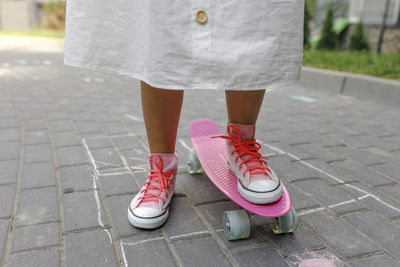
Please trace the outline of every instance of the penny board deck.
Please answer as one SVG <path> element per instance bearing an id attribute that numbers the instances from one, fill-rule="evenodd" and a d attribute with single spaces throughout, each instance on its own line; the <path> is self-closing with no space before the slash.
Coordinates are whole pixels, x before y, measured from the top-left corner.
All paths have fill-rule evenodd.
<path id="1" fill-rule="evenodd" d="M 221 138 L 211 138 L 214 136 L 220 136 L 222 133 L 217 123 L 212 120 L 197 120 L 189 124 L 189 130 L 192 142 L 199 160 L 207 176 L 219 190 L 232 200 L 243 208 L 255 214 L 266 217 L 278 217 L 287 214 L 291 208 L 291 202 L 289 194 L 285 186 L 283 184 L 283 190 L 282 197 L 276 202 L 268 204 L 255 204 L 248 201 L 241 196 L 237 188 L 237 179 L 228 166 L 226 159 L 226 150 L 225 139 Z"/>

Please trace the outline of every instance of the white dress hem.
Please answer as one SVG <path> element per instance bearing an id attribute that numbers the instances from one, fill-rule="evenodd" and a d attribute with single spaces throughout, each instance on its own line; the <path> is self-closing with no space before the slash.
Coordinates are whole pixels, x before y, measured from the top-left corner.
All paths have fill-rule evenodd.
<path id="1" fill-rule="evenodd" d="M 93 65 L 69 59 L 65 57 L 64 60 L 64 65 L 74 67 L 96 71 L 102 72 L 110 74 L 115 74 L 135 79 L 144 81 L 151 86 L 157 88 L 173 90 L 196 90 L 200 89 L 211 90 L 236 90 L 240 91 L 255 90 L 263 90 L 269 88 L 278 88 L 291 86 L 296 84 L 299 79 L 299 74 L 293 79 L 288 79 L 283 82 L 270 83 L 266 83 L 262 88 L 245 88 L 239 84 L 235 87 L 224 88 L 216 87 L 211 84 L 207 85 L 205 84 L 199 85 L 195 85 L 190 87 L 186 87 L 177 85 L 163 84 L 155 81 L 151 79 L 144 73 L 132 73 L 119 70 L 113 68 L 96 65 Z"/>

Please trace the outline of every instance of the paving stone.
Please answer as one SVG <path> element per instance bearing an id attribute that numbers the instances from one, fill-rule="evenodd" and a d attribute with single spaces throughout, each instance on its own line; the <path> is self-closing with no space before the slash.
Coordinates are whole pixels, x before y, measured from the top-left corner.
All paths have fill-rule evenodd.
<path id="1" fill-rule="evenodd" d="M 115 195 L 128 194 L 133 195 L 139 191 L 140 190 L 131 174 L 127 173 L 128 174 L 121 174 L 102 176 L 99 177 L 100 182 L 103 190 L 106 197 L 111 195 Z"/>
<path id="2" fill-rule="evenodd" d="M 321 148 L 314 144 L 300 144 L 298 145 L 294 145 L 294 148 L 306 153 L 317 159 L 327 162 L 331 162 L 336 161 L 345 160 L 346 158 L 343 154 L 335 153 L 330 150 L 323 148 Z"/>
<path id="3" fill-rule="evenodd" d="M 24 132 L 24 142 L 26 145 L 37 144 L 50 143 L 48 132 L 44 130 L 40 131 L 30 131 Z"/>
<path id="4" fill-rule="evenodd" d="M 104 108 L 99 108 L 98 106 L 94 106 L 93 109 L 90 105 L 88 108 L 92 113 L 95 113 L 95 117 L 97 121 L 102 122 L 114 122 L 118 120 L 115 116 L 108 111 L 108 109 Z"/>
<path id="5" fill-rule="evenodd" d="M 60 250 L 56 249 L 50 249 L 48 250 L 34 251 L 24 254 L 10 254 L 8 261 L 8 267 L 31 267 L 33 263 L 37 266 L 46 267 L 52 267 L 60 265 Z"/>
<path id="6" fill-rule="evenodd" d="M 100 131 L 100 129 L 95 121 L 83 121 L 79 122 L 80 121 L 76 122 L 75 121 L 75 125 L 79 133 L 95 133 Z"/>
<path id="7" fill-rule="evenodd" d="M 1 148 L 0 153 L 0 161 L 11 160 L 18 159 L 19 157 L 19 149 L 20 145 L 19 142 L 3 142 L 5 143 L 0 143 Z"/>
<path id="8" fill-rule="evenodd" d="M 42 113 L 41 113 L 40 109 L 35 107 L 34 109 L 22 110 L 21 111 L 22 118 L 25 120 L 34 119 L 38 119 L 43 117 Z"/>
<path id="9" fill-rule="evenodd" d="M 53 111 L 46 112 L 46 114 L 48 121 L 63 120 L 69 119 L 69 118 L 68 114 L 65 111 L 55 110 Z"/>
<path id="10" fill-rule="evenodd" d="M 59 223 L 51 223 L 49 224 L 44 224 L 14 228 L 12 235 L 10 252 L 13 253 L 28 250 L 40 248 L 44 248 L 53 246 L 57 246 L 61 245 L 61 238 L 60 229 Z"/>
<path id="11" fill-rule="evenodd" d="M 383 149 L 376 147 L 371 147 L 360 149 L 361 150 L 365 152 L 367 152 L 366 155 L 372 158 L 373 156 L 373 160 L 371 160 L 371 162 L 362 163 L 366 165 L 380 165 L 385 163 L 389 163 L 396 164 L 400 161 L 400 158 L 393 155 L 394 154 L 390 151 L 393 149 L 400 149 L 400 144 L 397 144 L 397 148 L 393 143 L 390 148 L 388 145 L 388 149 Z"/>
<path id="12" fill-rule="evenodd" d="M 4 220 L 0 220 L 0 262 L 2 261 L 3 257 L 4 250 L 8 234 L 9 222 L 10 221 Z"/>
<path id="13" fill-rule="evenodd" d="M 96 266 L 100 267 L 102 266 L 107 267 L 118 266 L 117 260 L 115 255 L 113 246 L 108 230 L 98 230 L 96 231 L 84 232 L 80 233 L 70 234 L 65 236 L 65 266 Z"/>
<path id="14" fill-rule="evenodd" d="M 209 225 L 215 230 L 223 230 L 222 223 L 223 211 L 236 210 L 241 209 L 241 207 L 231 201 L 224 201 L 222 202 L 218 202 L 205 205 L 202 205 L 197 207 L 200 213 L 206 220 Z"/>
<path id="15" fill-rule="evenodd" d="M 257 246 L 261 246 L 267 244 L 267 242 L 260 232 L 255 228 L 253 226 L 251 229 L 250 236 L 246 239 L 229 241 L 226 238 L 223 231 L 219 230 L 216 234 L 216 235 L 222 246 L 226 251 L 231 251 L 236 250 L 242 248 Z"/>
<path id="16" fill-rule="evenodd" d="M 344 267 L 347 265 L 331 252 L 329 250 L 323 249 L 324 250 L 312 251 L 301 254 L 291 256 L 287 258 L 290 263 L 294 266 L 327 266 Z"/>
<path id="17" fill-rule="evenodd" d="M 75 121 L 75 125 L 78 122 L 89 121 L 93 121 L 93 118 L 91 114 L 85 111 L 81 111 L 77 112 L 70 112 L 69 114 L 71 119 Z"/>
<path id="18" fill-rule="evenodd" d="M 15 222 L 17 226 L 35 224 L 46 222 L 50 222 L 59 221 L 58 208 L 57 188 L 53 187 L 48 187 L 44 188 L 28 189 L 20 191 L 20 197 L 17 214 Z"/>
<path id="19" fill-rule="evenodd" d="M 56 176 L 53 162 L 45 162 L 41 163 L 34 163 L 23 166 L 22 177 L 22 188 L 28 188 L 48 186 L 53 186 L 57 185 L 56 180 Z"/>
<path id="20" fill-rule="evenodd" d="M 20 139 L 20 129 L 14 128 L 10 128 L 12 129 L 0 129 L 0 142 L 6 142 L 15 141 L 19 141 Z"/>
<path id="21" fill-rule="evenodd" d="M 53 161 L 51 150 L 51 145 L 49 144 L 38 144 L 34 145 L 26 145 L 24 148 L 24 164 L 28 164 L 33 163 Z"/>
<path id="22" fill-rule="evenodd" d="M 55 147 L 70 146 L 77 145 L 81 145 L 81 141 L 75 132 L 55 132 L 57 133 L 53 133 L 53 138 L 55 146 Z"/>
<path id="23" fill-rule="evenodd" d="M 263 232 L 266 237 L 273 242 L 274 246 L 278 248 L 281 253 L 284 257 L 291 255 L 319 249 L 325 248 L 325 245 L 324 245 L 300 224 L 298 224 L 295 232 L 290 234 L 281 235 L 277 235 L 272 232 L 270 225 L 263 226 Z"/>
<path id="24" fill-rule="evenodd" d="M 49 126 L 50 130 L 54 133 L 59 132 L 73 131 L 74 130 L 73 126 L 70 121 L 71 120 L 56 120 L 54 121 L 48 121 Z"/>
<path id="25" fill-rule="evenodd" d="M 396 261 L 391 257 L 386 254 L 375 256 L 374 256 L 366 258 L 363 258 L 349 263 L 350 266 L 355 267 L 373 267 L 377 266 L 394 267 L 399 266 L 399 262 Z"/>
<path id="26" fill-rule="evenodd" d="M 38 119 L 34 119 L 24 120 L 23 125 L 24 131 L 30 131 L 35 130 L 33 131 L 43 130 L 47 130 L 47 126 L 45 120 L 42 118 Z"/>
<path id="27" fill-rule="evenodd" d="M 311 230 L 314 233 L 321 239 L 342 259 L 347 260 L 365 255 L 371 254 L 379 251 L 379 248 L 367 239 L 356 232 L 350 225 L 325 211 L 318 212 L 301 216 L 301 221 L 305 223 Z M 340 231 L 336 230 L 340 228 Z"/>
<path id="28" fill-rule="evenodd" d="M 88 163 L 88 160 L 86 155 L 82 147 L 80 146 L 74 146 L 72 147 L 62 147 L 56 148 L 56 151 L 58 166 L 62 166 L 79 164 L 83 164 Z"/>
<path id="29" fill-rule="evenodd" d="M 316 177 L 320 178 L 329 184 L 333 185 L 358 181 L 358 179 L 352 176 L 346 172 L 338 169 L 320 160 L 312 159 L 303 162 L 297 162 L 296 164 L 305 168 L 312 173 L 312 177 Z"/>
<path id="30" fill-rule="evenodd" d="M 378 174 L 377 173 L 373 171 L 373 167 L 368 167 L 360 164 L 353 161 L 339 161 L 341 162 L 336 162 L 332 163 L 333 166 L 338 168 L 347 172 L 358 179 L 359 180 L 365 182 L 370 185 L 373 186 L 379 186 L 383 185 L 392 184 L 394 183 L 394 181 L 388 178 Z"/>
<path id="31" fill-rule="evenodd" d="M 113 121 L 101 123 L 102 129 L 103 127 L 105 133 L 111 136 L 114 135 L 118 135 L 129 134 L 130 132 L 128 128 L 123 124 L 117 121 L 116 122 L 114 118 Z M 96 118 L 97 120 L 97 115 Z"/>
<path id="32" fill-rule="evenodd" d="M 268 163 L 275 172 L 276 172 L 277 176 L 285 180 L 285 181 L 292 182 L 298 180 L 305 179 L 313 177 L 310 173 L 306 171 L 302 168 L 298 166 L 294 163 L 290 161 L 287 157 L 279 156 L 277 157 L 270 157 Z"/>
<path id="33" fill-rule="evenodd" d="M 147 143 L 146 137 L 144 136 L 139 137 L 137 136 L 129 135 L 127 136 L 116 136 L 111 138 L 117 147 L 119 151 L 121 151 L 133 149 L 139 155 L 146 158 L 147 152 L 142 143 L 143 142 Z M 138 142 L 139 139 L 142 142 Z"/>
<path id="34" fill-rule="evenodd" d="M 297 181 L 299 182 L 294 183 L 303 190 L 308 195 L 314 197 L 319 201 L 330 208 L 336 212 L 340 214 L 364 209 L 366 208 L 363 204 L 357 201 L 353 200 L 347 195 L 341 191 L 340 191 L 320 180 L 314 179 L 316 180 Z"/>
<path id="35" fill-rule="evenodd" d="M 246 250 L 242 250 L 237 252 L 232 253 L 231 255 L 233 259 L 238 266 L 265 266 L 266 263 L 273 263 L 273 266 L 288 266 L 288 263 L 271 247 L 260 247 Z"/>
<path id="36" fill-rule="evenodd" d="M 127 150 L 121 151 L 120 152 L 123 157 L 127 162 L 129 166 L 133 172 L 138 171 L 148 171 L 149 165 L 149 161 L 147 155 L 148 155 L 146 151 L 142 150 L 138 150 L 135 148 Z"/>
<path id="37" fill-rule="evenodd" d="M 0 161 L 0 185 L 3 184 L 12 183 L 16 183 L 17 179 L 18 171 L 18 161 L 16 160 L 12 160 L 8 161 Z"/>
<path id="38" fill-rule="evenodd" d="M 9 185 L 4 185 L 0 186 L 0 204 L 1 202 L 0 209 L 0 218 L 8 218 L 11 216 L 13 208 L 14 203 L 15 191 L 15 184 L 7 184 Z"/>
<path id="39" fill-rule="evenodd" d="M 353 183 L 355 184 L 344 185 L 338 186 L 343 190 L 354 197 L 359 199 L 363 204 L 377 212 L 391 219 L 396 219 L 400 218 L 399 212 L 395 209 L 400 209 L 400 204 L 392 199 L 378 192 L 372 188 L 370 188 L 360 183 Z M 367 196 L 368 193 L 372 196 Z"/>
<path id="40" fill-rule="evenodd" d="M 400 166 L 393 164 L 383 164 L 379 165 L 373 166 L 373 169 L 379 173 L 382 173 L 391 178 L 397 181 L 400 181 Z"/>
<path id="41" fill-rule="evenodd" d="M 343 155 L 347 158 L 349 158 L 364 165 L 373 165 L 382 164 L 387 162 L 382 156 L 374 153 L 366 149 L 352 149 L 345 147 L 340 147 L 335 149 L 337 153 L 341 153 Z"/>
<path id="42" fill-rule="evenodd" d="M 66 166 L 58 169 L 60 179 L 62 188 L 64 193 L 69 192 L 84 190 L 94 189 L 93 175 L 93 167 L 87 164 L 83 165 L 71 166 Z"/>
<path id="43" fill-rule="evenodd" d="M 120 245 L 122 249 L 123 256 L 122 256 L 125 266 L 177 266 L 171 253 L 163 237 L 159 235 L 149 235 L 142 237 L 125 239 L 120 241 Z"/>
<path id="44" fill-rule="evenodd" d="M 201 204 L 214 202 L 217 201 L 225 200 L 229 199 L 218 190 L 207 177 L 201 174 L 191 175 L 187 173 L 179 173 L 179 179 L 177 179 L 177 183 L 181 186 L 183 190 L 186 195 L 195 206 Z"/>
<path id="45" fill-rule="evenodd" d="M 288 144 L 281 142 L 275 142 L 273 143 L 267 143 L 271 146 L 278 149 L 284 153 L 285 155 L 290 161 L 305 160 L 313 158 L 310 154 L 303 152 L 300 151 L 295 148 L 295 146 L 289 146 Z M 288 154 L 290 153 L 291 155 Z"/>
<path id="46" fill-rule="evenodd" d="M 103 148 L 91 149 L 90 152 L 97 167 L 97 169 L 108 168 L 114 168 L 123 166 L 123 163 L 117 152 L 116 152 L 114 148 L 110 147 L 111 148 Z"/>
<path id="47" fill-rule="evenodd" d="M 125 195 L 121 196 L 113 196 L 106 198 L 106 199 L 111 215 L 112 222 L 115 233 L 115 237 L 117 240 L 123 238 L 133 236 L 145 235 L 154 234 L 160 233 L 161 229 L 160 228 L 153 230 L 146 230 L 137 228 L 131 225 L 128 220 L 127 214 L 129 205 L 134 195 L 128 196 L 130 195 Z"/>
<path id="48" fill-rule="evenodd" d="M 104 136 L 100 137 L 102 138 L 95 137 L 97 138 L 85 138 L 85 141 L 87 145 L 90 150 L 93 149 L 97 148 L 112 147 L 112 143 Z"/>
<path id="49" fill-rule="evenodd" d="M 175 242 L 172 246 L 177 257 L 178 261 L 181 266 L 233 266 L 226 257 L 215 241 L 211 238 L 202 238 L 200 239 L 183 240 Z"/>
<path id="50" fill-rule="evenodd" d="M 344 220 L 345 219 L 362 232 L 376 242 L 382 246 L 390 255 L 400 260 L 400 244 L 398 241 L 400 238 L 400 229 L 386 221 L 376 214 L 372 212 L 361 212 L 343 216 Z"/>
<path id="51" fill-rule="evenodd" d="M 300 210 L 319 206 L 319 205 L 312 197 L 312 195 L 307 195 L 303 193 L 296 187 L 289 183 L 285 183 L 285 185 L 290 195 L 292 205 L 293 205 L 296 210 Z"/>
<path id="52" fill-rule="evenodd" d="M 379 187 L 379 191 L 380 191 L 386 194 L 391 196 L 391 197 L 400 201 L 400 184 L 394 184 L 396 185 L 385 186 Z"/>
<path id="53" fill-rule="evenodd" d="M 184 197 L 176 197 L 172 199 L 169 212 L 170 212 L 167 222 L 163 225 L 162 229 L 171 240 L 175 240 L 180 238 L 184 238 L 193 233 L 197 233 L 196 236 L 202 232 L 206 232 L 200 235 L 210 235 L 200 220 L 193 209 Z"/>
<path id="54" fill-rule="evenodd" d="M 108 226 L 103 207 L 99 200 L 100 196 L 97 190 L 88 191 L 69 193 L 63 195 L 64 213 L 64 232 L 68 233 L 69 232 L 76 231 L 84 229 L 89 229 Z"/>

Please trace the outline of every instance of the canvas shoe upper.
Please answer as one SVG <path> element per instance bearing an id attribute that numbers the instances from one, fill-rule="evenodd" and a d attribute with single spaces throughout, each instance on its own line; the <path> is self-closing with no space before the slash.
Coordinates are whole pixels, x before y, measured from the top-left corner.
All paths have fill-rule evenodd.
<path id="1" fill-rule="evenodd" d="M 148 177 L 142 188 L 136 196 L 132 200 L 128 209 L 128 219 L 132 225 L 141 228 L 151 229 L 159 227 L 167 220 L 169 212 L 168 207 L 174 193 L 177 165 L 177 156 L 174 154 L 151 154 L 149 158 L 150 168 Z"/>
<path id="2" fill-rule="evenodd" d="M 259 204 L 265 204 L 274 202 L 280 198 L 282 193 L 282 186 L 281 182 L 274 171 L 269 167 L 267 162 L 268 158 L 263 156 L 259 152 L 261 146 L 254 137 L 255 133 L 255 125 L 244 125 L 233 123 L 228 123 L 227 130 L 227 136 L 220 136 L 226 139 L 227 155 L 227 161 L 232 171 L 236 176 L 238 180 L 238 189 L 241 195 L 246 199 L 251 202 Z"/>

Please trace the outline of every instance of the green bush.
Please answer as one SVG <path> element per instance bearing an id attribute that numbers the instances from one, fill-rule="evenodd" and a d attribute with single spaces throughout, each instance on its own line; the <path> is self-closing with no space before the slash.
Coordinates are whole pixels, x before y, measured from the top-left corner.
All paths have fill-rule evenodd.
<path id="1" fill-rule="evenodd" d="M 304 29 L 303 42 L 304 48 L 309 48 L 310 44 L 309 41 L 310 37 L 310 33 L 309 22 L 311 19 L 312 18 L 310 13 L 308 5 L 308 1 L 305 2 L 304 11 Z"/>
<path id="2" fill-rule="evenodd" d="M 363 24 L 361 19 L 354 27 L 351 32 L 350 37 L 349 49 L 352 50 L 357 50 L 361 51 L 364 50 L 369 51 L 370 49 L 369 43 L 364 34 L 364 29 Z"/>
<path id="3" fill-rule="evenodd" d="M 42 26 L 44 29 L 59 30 L 64 30 L 65 28 L 66 3 L 62 1 L 56 0 L 52 0 L 52 1 L 45 3 L 43 6 L 45 13 L 43 20 Z"/>
<path id="4" fill-rule="evenodd" d="M 316 47 L 318 49 L 329 50 L 333 50 L 337 48 L 338 44 L 337 37 L 334 31 L 333 30 L 333 23 L 334 17 L 333 19 L 334 8 L 332 4 L 331 3 L 328 7 L 326 17 L 324 21 L 322 30 L 321 34 L 321 38 L 318 43 Z"/>

